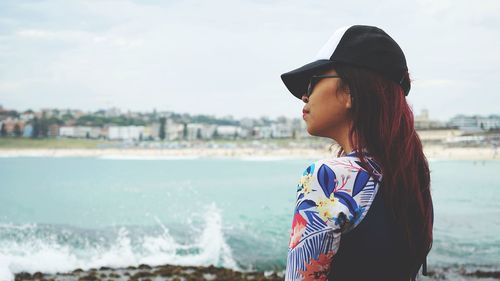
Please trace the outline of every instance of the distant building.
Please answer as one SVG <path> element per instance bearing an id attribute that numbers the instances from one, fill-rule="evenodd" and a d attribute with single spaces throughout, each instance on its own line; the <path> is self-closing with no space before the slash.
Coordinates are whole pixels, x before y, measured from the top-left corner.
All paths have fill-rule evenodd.
<path id="1" fill-rule="evenodd" d="M 81 126 L 62 126 L 58 128 L 60 137 L 77 138 L 99 138 L 101 135 L 101 130 L 99 127 Z M 51 129 L 55 131 L 55 127 Z"/>
<path id="2" fill-rule="evenodd" d="M 311 137 L 307 130 L 307 124 L 302 120 L 297 118 L 293 120 L 292 127 L 292 134 L 294 138 L 298 139 L 307 138 Z"/>
<path id="3" fill-rule="evenodd" d="M 272 136 L 273 128 L 272 130 L 271 126 L 261 126 L 257 127 L 254 127 L 253 131 L 254 133 L 254 138 L 259 139 L 264 139 L 271 138 Z"/>
<path id="4" fill-rule="evenodd" d="M 166 127 L 165 131 L 166 137 L 165 135 L 165 140 L 169 141 L 176 140 L 182 140 L 184 137 L 184 124 L 175 122 L 171 119 L 169 117 L 166 121 L 165 127 Z"/>
<path id="5" fill-rule="evenodd" d="M 33 133 L 33 126 L 30 124 L 28 124 L 24 126 L 23 132 L 22 136 L 26 138 L 32 137 Z"/>
<path id="6" fill-rule="evenodd" d="M 415 115 L 414 118 L 414 125 L 415 129 L 419 130 L 420 129 L 428 129 L 441 128 L 445 128 L 446 124 L 443 122 L 436 120 L 431 120 L 429 117 L 429 112 L 427 109 L 423 109 L 419 115 Z"/>
<path id="7" fill-rule="evenodd" d="M 483 130 L 500 129 L 500 115 L 488 115 L 490 116 L 483 117 L 481 116 L 477 117 L 478 126 Z"/>
<path id="8" fill-rule="evenodd" d="M 59 129 L 59 136 L 62 137 L 76 137 L 75 128 L 74 126 L 61 126 Z"/>
<path id="9" fill-rule="evenodd" d="M 101 138 L 105 138 L 106 134 L 103 134 L 102 132 L 102 128 L 100 127 L 91 127 L 88 138 L 97 139 Z"/>
<path id="10" fill-rule="evenodd" d="M 204 140 L 211 139 L 216 131 L 217 127 L 216 125 L 203 124 L 199 123 L 189 123 L 191 124 L 187 124 L 187 137 L 186 135 L 187 140 Z"/>
<path id="11" fill-rule="evenodd" d="M 461 114 L 450 119 L 449 124 L 451 126 L 456 126 L 461 130 L 467 133 L 474 133 L 491 130 L 492 129 L 500 129 L 500 115 L 490 115 L 485 117 L 477 115 L 472 116 L 468 116 Z"/>
<path id="12" fill-rule="evenodd" d="M 292 127 L 290 124 L 282 123 L 275 123 L 271 125 L 272 133 L 272 137 L 275 138 L 291 138 L 293 134 Z"/>
<path id="13" fill-rule="evenodd" d="M 22 135 L 25 124 L 25 122 L 18 119 L 17 118 L 7 117 L 7 118 L 3 120 L 0 124 L 0 128 L 2 124 L 3 125 L 7 136 L 13 136 L 15 135 L 16 125 L 17 125 L 20 131 L 20 135 Z"/>
<path id="14" fill-rule="evenodd" d="M 221 126 L 217 126 L 216 131 L 217 136 L 223 138 L 229 138 L 229 139 L 237 137 L 241 129 L 240 127 L 231 125 L 219 125 Z M 229 116 L 226 116 L 226 118 L 232 118 L 230 114 Z"/>
<path id="15" fill-rule="evenodd" d="M 59 128 L 60 126 L 56 124 L 51 124 L 48 129 L 48 133 L 47 131 L 48 137 L 57 137 L 59 134 Z"/>
<path id="16" fill-rule="evenodd" d="M 145 126 L 109 126 L 108 129 L 108 139 L 113 140 L 138 140 L 144 137 Z"/>
<path id="17" fill-rule="evenodd" d="M 159 138 L 160 123 L 154 123 L 148 126 L 145 126 L 143 138 L 143 140 L 158 140 Z"/>

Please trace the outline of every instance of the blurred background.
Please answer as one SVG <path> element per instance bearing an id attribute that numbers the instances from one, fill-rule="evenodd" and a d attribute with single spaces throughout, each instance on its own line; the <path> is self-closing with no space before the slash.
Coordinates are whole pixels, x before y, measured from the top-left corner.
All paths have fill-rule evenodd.
<path id="1" fill-rule="evenodd" d="M 213 265 L 236 270 L 283 274 L 285 266 L 297 184 L 304 169 L 319 157 L 333 157 L 336 147 L 332 140 L 310 136 L 301 115 L 303 103 L 288 92 L 279 75 L 311 61 L 336 28 L 344 25 L 363 24 L 379 26 L 396 40 L 405 53 L 413 85 L 407 100 L 413 110 L 416 128 L 430 162 L 435 213 L 435 240 L 428 260 L 429 280 L 497 280 L 500 276 L 500 186 L 495 177 L 500 169 L 498 146 L 500 139 L 500 96 L 495 85 L 500 76 L 500 1 L 355 1 L 158 1 L 154 0 L 92 1 L 1 1 L 0 6 L 0 280 L 14 280 L 14 274 L 22 272 L 51 274 L 78 269 L 147 265 Z"/>

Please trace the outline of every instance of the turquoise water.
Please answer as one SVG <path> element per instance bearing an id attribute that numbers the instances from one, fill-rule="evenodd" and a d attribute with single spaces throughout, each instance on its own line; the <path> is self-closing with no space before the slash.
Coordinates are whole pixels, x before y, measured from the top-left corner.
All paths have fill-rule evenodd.
<path id="1" fill-rule="evenodd" d="M 108 266 L 120 267 L 145 263 L 152 265 L 166 264 L 214 265 L 243 270 L 283 271 L 285 265 L 288 241 L 294 205 L 296 186 L 303 171 L 314 159 L 249 160 L 237 159 L 184 159 L 156 160 L 146 159 L 13 157 L 0 159 L 0 278 L 21 271 L 61 272 L 81 268 Z M 432 191 L 435 210 L 435 239 L 428 263 L 429 270 L 461 266 L 472 268 L 480 266 L 499 271 L 500 250 L 500 185 L 495 177 L 500 171 L 500 161 L 431 161 Z"/>

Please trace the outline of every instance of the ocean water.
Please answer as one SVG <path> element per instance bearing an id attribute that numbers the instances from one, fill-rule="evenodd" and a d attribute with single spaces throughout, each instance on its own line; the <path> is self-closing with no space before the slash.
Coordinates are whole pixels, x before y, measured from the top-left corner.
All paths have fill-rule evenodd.
<path id="1" fill-rule="evenodd" d="M 314 159 L 246 158 L 198 158 L 122 158 L 118 157 L 86 158 L 0 157 L 0 280 L 12 280 L 13 274 L 21 271 L 54 273 L 102 266 L 123 267 L 142 264 L 216 265 L 239 270 L 283 271 L 286 264 L 286 257 L 297 183 L 303 171 Z M 432 192 L 435 211 L 434 244 L 428 259 L 428 270 L 438 272 L 450 280 L 495 280 L 461 276 L 460 271 L 500 271 L 500 183 L 496 177 L 500 171 L 500 161 L 444 161 L 431 159 Z"/>

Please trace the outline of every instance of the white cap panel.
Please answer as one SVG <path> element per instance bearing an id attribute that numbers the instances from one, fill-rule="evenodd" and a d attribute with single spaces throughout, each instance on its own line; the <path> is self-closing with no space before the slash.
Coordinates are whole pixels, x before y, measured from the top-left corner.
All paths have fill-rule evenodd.
<path id="1" fill-rule="evenodd" d="M 339 43 L 344 34 L 352 25 L 349 25 L 338 28 L 318 52 L 315 57 L 314 60 L 329 59 L 332 55 Z"/>

